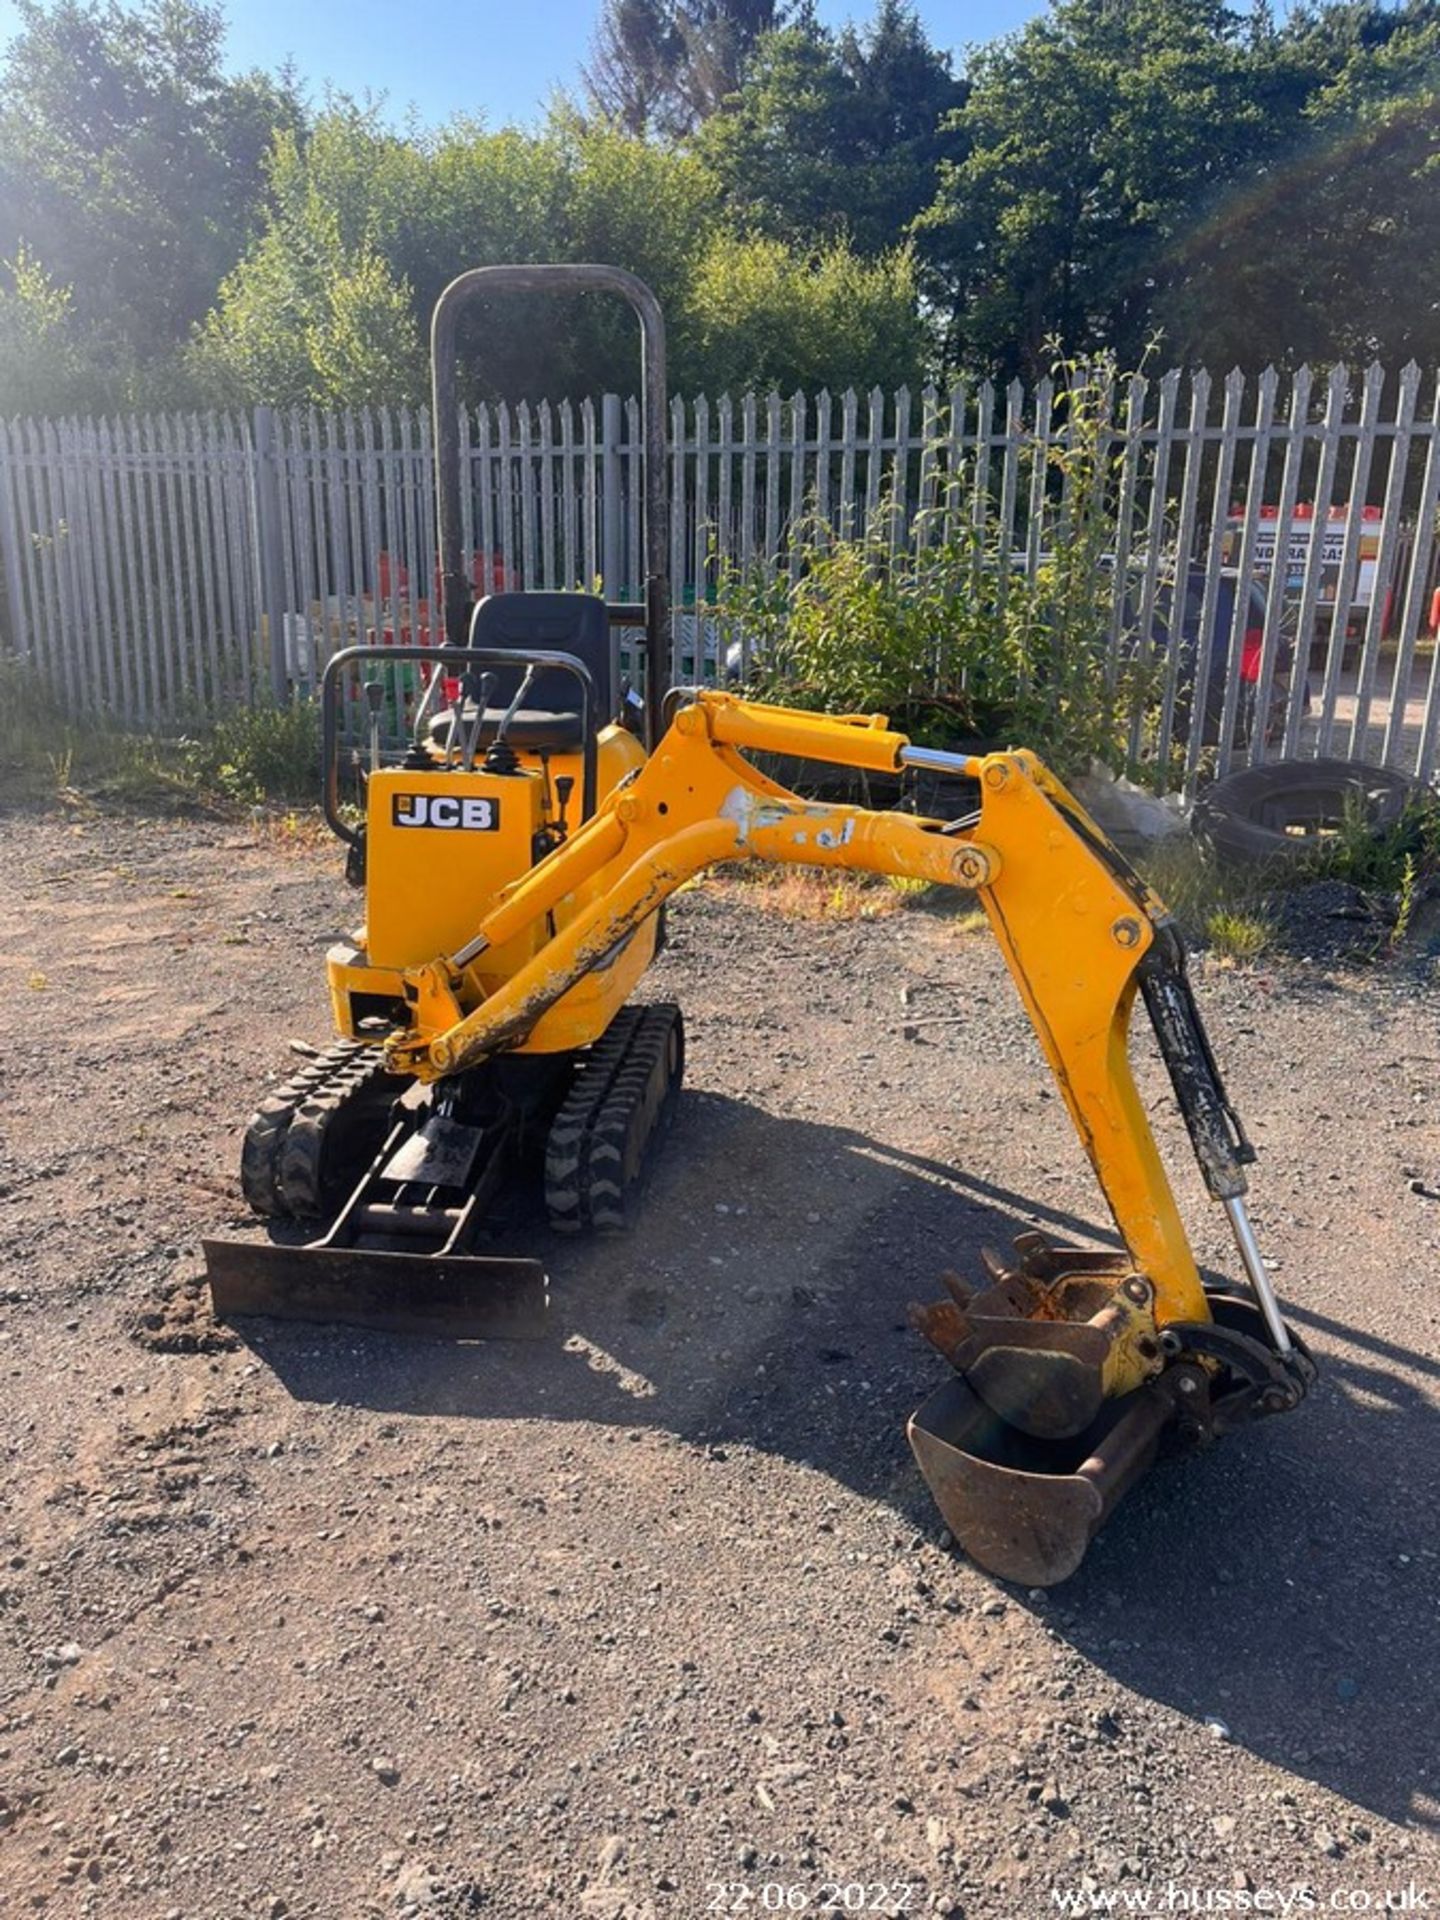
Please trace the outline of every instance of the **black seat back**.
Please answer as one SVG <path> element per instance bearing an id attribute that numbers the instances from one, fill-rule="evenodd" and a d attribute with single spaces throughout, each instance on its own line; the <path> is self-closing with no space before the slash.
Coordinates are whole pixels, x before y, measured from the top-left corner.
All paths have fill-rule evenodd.
<path id="1" fill-rule="evenodd" d="M 608 615 L 603 601 L 594 595 L 560 592 L 503 592 L 486 597 L 476 605 L 471 619 L 470 644 L 475 647 L 563 651 L 575 655 L 589 670 L 594 683 L 593 723 L 597 728 L 613 718 L 617 703 Z M 523 703 L 526 712 L 579 713 L 583 702 L 579 681 L 563 669 L 547 668 L 539 670 Z M 498 671 L 496 689 L 488 700 L 490 708 L 506 708 L 520 686 L 524 668 Z"/>

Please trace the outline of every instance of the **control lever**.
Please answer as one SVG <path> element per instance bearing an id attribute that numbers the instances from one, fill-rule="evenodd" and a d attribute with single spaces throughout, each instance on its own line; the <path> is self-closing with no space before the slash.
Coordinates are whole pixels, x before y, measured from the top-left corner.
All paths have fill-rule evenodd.
<path id="1" fill-rule="evenodd" d="M 379 770 L 381 765 L 380 725 L 385 690 L 382 681 L 373 679 L 365 681 L 363 689 L 369 716 L 369 769 L 372 774 Z"/>
<path id="2" fill-rule="evenodd" d="M 570 775 L 557 775 L 555 782 L 555 787 L 557 807 L 556 832 L 558 840 L 563 843 L 568 833 L 566 814 L 575 783 L 574 777 Z"/>
<path id="3" fill-rule="evenodd" d="M 508 743 L 509 730 L 533 683 L 539 667 L 533 661 L 526 669 L 515 694 L 498 724 L 495 737 L 486 755 L 484 766 L 486 771 L 501 774 L 512 774 L 517 771 L 518 763 L 515 755 Z"/>
<path id="4" fill-rule="evenodd" d="M 473 766 L 479 736 L 497 677 L 491 672 L 481 672 L 477 678 L 472 671 L 467 671 L 462 681 L 462 705 L 467 698 L 473 702 L 474 714 L 466 735 L 461 764 L 467 769 Z"/>

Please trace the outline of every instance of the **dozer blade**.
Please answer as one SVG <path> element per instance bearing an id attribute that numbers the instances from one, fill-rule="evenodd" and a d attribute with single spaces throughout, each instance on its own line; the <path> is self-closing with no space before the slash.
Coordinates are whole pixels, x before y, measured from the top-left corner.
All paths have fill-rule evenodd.
<path id="1" fill-rule="evenodd" d="M 339 1323 L 394 1332 L 427 1334 L 456 1339 L 539 1338 L 547 1331 L 548 1283 L 544 1265 L 534 1259 L 384 1251 L 359 1248 L 207 1240 L 202 1243 L 214 1310 L 220 1320 L 249 1315 L 319 1323 Z"/>
<path id="2" fill-rule="evenodd" d="M 1122 1496 L 1150 1466 L 1163 1430 L 1176 1413 L 1169 1375 L 1109 1404 L 1082 1434 L 1061 1440 L 1036 1438 L 1007 1423 L 958 1376 L 946 1381 L 911 1417 L 907 1434 L 922 1472 L 955 1540 L 975 1562 L 998 1577 L 1034 1588 L 1058 1584 L 1076 1571 L 1089 1545 Z"/>

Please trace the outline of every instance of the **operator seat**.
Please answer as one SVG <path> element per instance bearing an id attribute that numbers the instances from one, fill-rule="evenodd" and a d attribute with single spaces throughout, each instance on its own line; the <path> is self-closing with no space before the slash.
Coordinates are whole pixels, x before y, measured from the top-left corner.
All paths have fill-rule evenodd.
<path id="1" fill-rule="evenodd" d="M 564 651 L 575 655 L 590 671 L 594 685 L 592 728 L 596 731 L 614 716 L 616 700 L 609 622 L 604 601 L 594 595 L 560 592 L 503 592 L 485 597 L 474 606 L 468 644 L 491 649 Z M 562 668 L 543 668 L 538 671 L 525 701 L 511 723 L 507 739 L 515 748 L 542 751 L 574 751 L 584 745 L 580 683 Z M 511 669 L 485 669 L 495 677 L 478 736 L 478 746 L 488 747 L 525 674 L 523 664 Z M 451 714 L 441 712 L 431 722 L 431 739 L 444 743 L 451 726 Z M 463 734 L 474 721 L 475 708 L 467 703 L 457 724 Z"/>

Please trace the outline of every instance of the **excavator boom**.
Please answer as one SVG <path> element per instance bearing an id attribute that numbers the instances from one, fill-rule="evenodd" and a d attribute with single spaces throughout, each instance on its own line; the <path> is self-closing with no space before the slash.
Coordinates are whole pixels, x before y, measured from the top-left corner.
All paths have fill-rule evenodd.
<path id="1" fill-rule="evenodd" d="M 1134 875 L 1058 781 L 1028 752 L 971 757 L 925 753 L 879 719 L 831 718 L 752 704 L 721 693 L 703 692 L 679 711 L 652 757 L 577 836 L 510 888 L 455 955 L 440 957 L 407 977 L 415 1024 L 387 1047 L 391 1068 L 428 1081 L 464 1071 L 520 1040 L 605 956 L 628 940 L 678 886 L 716 863 L 758 861 L 909 877 L 973 892 L 984 907 L 1134 1266 L 1151 1278 L 1160 1322 L 1206 1318 L 1203 1291 L 1183 1223 L 1130 1072 L 1127 1041 L 1131 1009 L 1142 980 L 1163 978 L 1199 1032 L 1172 924 L 1159 898 Z M 883 773 L 940 761 L 977 784 L 976 816 L 948 824 L 891 811 L 813 804 L 776 785 L 742 757 L 746 747 Z M 485 955 L 543 919 L 558 899 L 578 894 L 591 902 L 498 989 L 482 998 L 472 983 Z M 1181 1088 L 1187 1118 L 1204 1127 L 1204 1150 L 1237 1194 L 1244 1192 L 1244 1135 L 1229 1140 L 1209 1123 L 1213 1112 L 1230 1114 L 1218 1081 L 1196 1091 L 1193 1061 Z"/>

